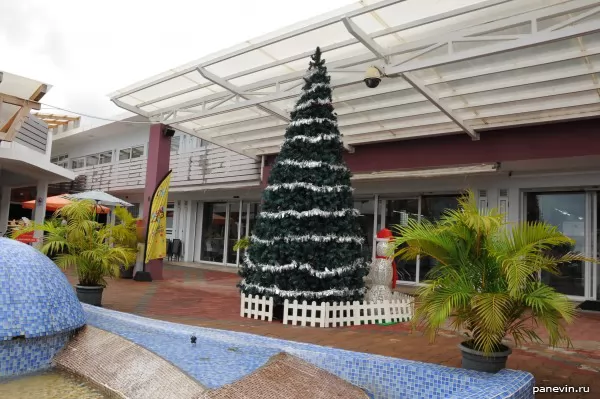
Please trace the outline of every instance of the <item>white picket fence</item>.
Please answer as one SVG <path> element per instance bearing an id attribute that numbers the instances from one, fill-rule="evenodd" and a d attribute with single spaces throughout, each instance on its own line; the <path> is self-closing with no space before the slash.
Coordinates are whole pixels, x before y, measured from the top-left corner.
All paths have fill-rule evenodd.
<path id="1" fill-rule="evenodd" d="M 342 303 L 324 303 L 318 304 L 314 301 L 309 304 L 306 300 L 300 303 L 296 300 L 292 301 L 285 299 L 284 304 L 284 315 L 283 324 L 288 324 L 315 327 L 337 327 L 407 321 L 411 319 L 413 314 L 413 298 L 407 295 L 396 293 L 392 300 L 382 301 L 376 303 L 355 301 Z M 242 317 L 258 318 L 272 320 L 273 304 L 272 298 L 258 297 L 253 298 L 242 295 L 241 312 Z M 264 314 L 265 310 L 269 314 Z"/>
<path id="2" fill-rule="evenodd" d="M 305 326 L 318 327 L 316 326 L 325 327 L 324 319 L 327 321 L 328 303 L 324 303 L 318 304 L 314 301 L 309 305 L 306 300 L 299 304 L 297 300 L 290 302 L 287 298 L 284 302 L 284 317 L 283 324 L 288 324 Z"/>
<path id="3" fill-rule="evenodd" d="M 305 301 L 298 303 L 297 299 L 292 302 L 285 300 L 284 305 L 284 318 L 283 323 L 287 324 L 317 327 L 336 327 L 406 321 L 410 320 L 412 316 L 412 297 L 402 294 L 397 294 L 394 299 L 375 303 L 367 302 L 344 302 L 322 303 L 318 305 L 313 301 L 310 305 Z"/>
<path id="4" fill-rule="evenodd" d="M 263 296 L 253 295 L 246 296 L 242 293 L 241 298 L 240 316 L 249 318 L 272 321 L 273 319 L 273 298 L 271 297 L 267 298 Z"/>

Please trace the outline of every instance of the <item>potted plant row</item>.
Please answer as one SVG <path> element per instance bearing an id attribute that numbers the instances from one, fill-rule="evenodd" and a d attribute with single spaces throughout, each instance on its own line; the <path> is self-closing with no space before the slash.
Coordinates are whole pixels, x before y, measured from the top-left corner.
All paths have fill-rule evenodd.
<path id="1" fill-rule="evenodd" d="M 575 261 L 595 261 L 575 252 L 557 252 L 556 248 L 572 247 L 574 241 L 563 234 L 554 226 L 540 222 L 522 222 L 511 224 L 505 222 L 505 216 L 495 209 L 487 211 L 480 210 L 472 191 L 460 198 L 458 210 L 447 210 L 439 221 L 411 221 L 405 226 L 394 226 L 397 237 L 394 243 L 395 256 L 412 260 L 420 256 L 434 258 L 436 265 L 428 274 L 424 285 L 417 290 L 415 299 L 414 328 L 423 330 L 433 342 L 439 330 L 450 327 L 466 334 L 468 338 L 459 345 L 462 355 L 462 368 L 495 373 L 504 367 L 511 350 L 504 338 L 511 337 L 515 348 L 528 341 L 542 342 L 538 333 L 541 325 L 547 330 L 548 342 L 551 346 L 571 343 L 564 327 L 576 318 L 576 306 L 566 296 L 540 281 L 541 272 L 557 274 L 559 265 Z"/>
<path id="2" fill-rule="evenodd" d="M 44 232 L 43 242 L 40 251 L 53 259 L 57 266 L 64 270 L 74 268 L 79 282 L 75 287 L 78 298 L 82 302 L 101 307 L 102 295 L 103 291 L 107 284 L 106 278 L 119 277 L 122 265 L 132 265 L 136 257 L 136 251 L 127 244 L 131 240 L 135 241 L 135 229 L 124 228 L 121 223 L 114 226 L 101 224 L 96 219 L 96 207 L 93 201 L 82 200 L 73 202 L 58 210 L 54 213 L 53 217 L 42 224 L 33 224 L 14 231 L 13 238 L 26 233 L 36 230 Z M 118 211 L 124 218 L 126 210 Z"/>

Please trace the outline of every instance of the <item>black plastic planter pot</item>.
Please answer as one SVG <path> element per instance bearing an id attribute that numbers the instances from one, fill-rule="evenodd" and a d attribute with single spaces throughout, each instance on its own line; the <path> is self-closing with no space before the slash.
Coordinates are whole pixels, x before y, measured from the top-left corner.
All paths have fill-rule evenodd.
<path id="1" fill-rule="evenodd" d="M 134 268 L 133 266 L 126 268 L 122 266 L 120 266 L 120 278 L 125 279 L 132 279 L 133 277 L 133 272 Z"/>
<path id="2" fill-rule="evenodd" d="M 102 300 L 103 287 L 99 286 L 85 286 L 75 285 L 77 296 L 80 302 L 96 306 L 101 306 Z"/>
<path id="3" fill-rule="evenodd" d="M 513 352 L 509 347 L 504 347 L 505 350 L 501 352 L 494 352 L 486 356 L 483 352 L 478 351 L 469 347 L 468 342 L 464 342 L 458 345 L 462 353 L 462 368 L 472 370 L 491 373 L 495 373 L 505 368 L 508 356 Z"/>

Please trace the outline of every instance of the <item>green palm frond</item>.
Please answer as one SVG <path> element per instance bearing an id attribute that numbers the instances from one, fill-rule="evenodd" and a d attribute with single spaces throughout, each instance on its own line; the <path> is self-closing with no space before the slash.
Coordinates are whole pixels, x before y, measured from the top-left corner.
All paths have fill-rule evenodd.
<path id="1" fill-rule="evenodd" d="M 114 211 L 116 216 L 117 223 L 109 228 L 108 232 L 112 241 L 116 244 L 134 249 L 137 247 L 136 225 L 138 220 L 126 209 L 122 207 L 116 207 Z"/>
<path id="2" fill-rule="evenodd" d="M 575 243 L 553 226 L 538 222 L 507 224 L 504 215 L 494 209 L 487 211 L 480 210 L 473 192 L 467 192 L 459 201 L 459 209 L 446 211 L 438 222 L 410 220 L 405 226 L 393 226 L 396 236 L 391 254 L 404 259 L 415 259 L 419 256 L 429 256 L 438 262 L 427 275 L 426 285 L 416 290 L 414 328 L 421 326 L 432 340 L 449 319 L 453 328 L 467 329 L 476 349 L 489 353 L 500 348 L 503 338 L 509 334 L 517 345 L 527 341 L 540 341 L 536 329 L 541 325 L 547 330 L 551 346 L 570 342 L 564 326 L 576 318 L 575 306 L 567 297 L 539 281 L 540 272 L 558 273 L 559 265 L 571 262 L 597 262 L 569 250 Z"/>
<path id="3" fill-rule="evenodd" d="M 54 217 L 43 224 L 25 227 L 13 233 L 13 237 L 32 231 L 42 231 L 44 235 L 41 251 L 54 259 L 55 263 L 62 269 L 75 268 L 80 285 L 92 286 L 97 285 L 106 286 L 106 278 L 114 278 L 120 275 L 120 266 L 127 266 L 132 265 L 136 258 L 136 219 L 126 209 L 115 209 L 119 222 L 116 226 L 110 226 L 104 225 L 96 221 L 96 204 L 92 201 L 76 201 L 55 212 Z M 66 219 L 66 225 L 61 224 L 61 219 Z"/>

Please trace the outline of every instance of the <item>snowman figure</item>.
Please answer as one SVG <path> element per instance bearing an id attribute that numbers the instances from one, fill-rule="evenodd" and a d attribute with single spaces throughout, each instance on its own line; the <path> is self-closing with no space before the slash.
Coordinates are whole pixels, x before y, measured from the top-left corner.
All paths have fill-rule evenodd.
<path id="1" fill-rule="evenodd" d="M 375 302 L 391 300 L 393 295 L 392 290 L 395 286 L 396 278 L 396 268 L 392 257 L 388 256 L 389 251 L 392 245 L 393 235 L 389 229 L 382 229 L 377 233 L 376 242 L 376 256 L 371 265 L 366 280 L 368 290 L 365 297 L 365 301 L 370 302 Z"/>

